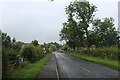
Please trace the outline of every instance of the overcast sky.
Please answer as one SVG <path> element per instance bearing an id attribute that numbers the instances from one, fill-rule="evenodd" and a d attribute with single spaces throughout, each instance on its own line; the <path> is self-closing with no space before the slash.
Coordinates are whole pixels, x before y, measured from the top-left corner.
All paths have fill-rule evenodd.
<path id="1" fill-rule="evenodd" d="M 62 43 L 60 42 L 59 42 L 60 36 L 59 38 L 59 33 L 62 27 L 62 23 L 66 21 L 66 17 L 65 10 L 64 8 L 73 0 L 54 0 L 54 2 L 51 2 L 47 0 L 1 0 L 0 5 L 0 28 L 2 28 L 2 31 L 8 33 L 12 38 L 15 37 L 17 41 L 21 41 L 29 43 L 30 42 L 35 39 L 39 41 L 39 43 L 50 42 L 55 42 Z M 98 12 L 97 10 L 95 18 L 99 18 L 101 19 L 105 17 L 113 17 L 115 21 L 115 26 L 117 29 L 118 25 L 118 1 L 120 0 L 89 0 L 90 2 L 91 3 L 97 6 Z"/>

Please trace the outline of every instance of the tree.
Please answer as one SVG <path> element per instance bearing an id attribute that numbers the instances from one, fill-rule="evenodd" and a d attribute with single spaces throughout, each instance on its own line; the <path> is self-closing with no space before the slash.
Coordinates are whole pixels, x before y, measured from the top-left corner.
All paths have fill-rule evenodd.
<path id="1" fill-rule="evenodd" d="M 89 36 L 89 46 L 96 45 L 97 45 L 98 40 L 97 37 L 98 39 L 97 35 L 93 30 L 89 30 L 88 32 Z"/>
<path id="2" fill-rule="evenodd" d="M 62 50 L 67 51 L 71 50 L 70 49 L 68 45 L 64 45 L 62 48 Z"/>
<path id="3" fill-rule="evenodd" d="M 68 17 L 68 18 L 67 22 L 63 23 L 63 28 L 60 32 L 60 35 L 61 39 L 59 40 L 65 40 L 66 42 L 69 46 L 74 48 L 74 50 L 76 46 L 82 46 L 85 40 L 87 44 L 85 45 L 89 47 L 89 39 L 88 30 L 89 24 L 93 22 L 94 12 L 98 11 L 96 10 L 96 6 L 91 4 L 87 1 L 84 2 L 80 1 L 75 0 L 77 1 L 75 1 L 70 3 L 70 5 L 68 5 L 65 9 L 66 13 Z"/>
<path id="4" fill-rule="evenodd" d="M 16 39 L 14 37 L 12 40 L 12 48 L 15 49 L 16 43 Z"/>
<path id="5" fill-rule="evenodd" d="M 38 46 L 39 45 L 37 40 L 33 40 L 35 41 L 32 41 L 32 43 L 34 46 Z"/>
<path id="6" fill-rule="evenodd" d="M 11 38 L 8 34 L 7 36 L 7 33 L 2 33 L 2 47 L 9 48 L 11 48 Z"/>
<path id="7" fill-rule="evenodd" d="M 17 41 L 19 42 L 16 42 L 15 48 L 18 52 L 19 51 L 22 49 L 23 43 L 23 42 Z"/>
<path id="8" fill-rule="evenodd" d="M 60 33 L 61 40 L 60 38 L 61 42 L 63 40 L 65 40 L 67 44 L 68 45 L 72 48 L 75 49 L 76 46 L 79 46 L 79 42 L 82 42 L 83 37 L 82 39 L 83 33 L 81 29 L 79 29 L 79 28 L 76 21 L 75 21 L 73 17 L 75 16 L 73 16 L 73 12 L 72 8 L 71 10 L 68 14 L 67 11 L 67 7 L 66 9 L 66 14 L 68 15 L 68 19 L 67 22 L 63 23 L 63 28 Z"/>
<path id="9" fill-rule="evenodd" d="M 56 46 L 55 45 L 51 45 L 49 49 L 51 50 L 49 51 L 53 51 L 57 50 Z"/>
<path id="10" fill-rule="evenodd" d="M 102 22 L 100 19 L 96 19 L 93 24 L 94 26 L 94 28 L 93 29 L 97 37 L 97 41 L 96 39 L 97 43 L 96 44 L 98 45 L 96 46 L 103 47 L 104 47 L 118 44 L 118 40 L 119 40 L 118 36 L 118 32 L 115 28 L 113 23 L 114 21 L 114 19 L 110 17 L 111 18 L 104 18 Z"/>
<path id="11" fill-rule="evenodd" d="M 58 50 L 60 47 L 60 45 L 56 42 L 52 43 L 55 45 Z"/>

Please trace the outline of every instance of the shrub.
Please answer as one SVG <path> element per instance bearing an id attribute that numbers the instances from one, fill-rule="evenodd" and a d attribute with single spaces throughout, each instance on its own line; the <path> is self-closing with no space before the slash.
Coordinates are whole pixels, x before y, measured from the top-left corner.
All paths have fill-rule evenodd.
<path id="1" fill-rule="evenodd" d="M 9 71 L 13 69 L 15 66 L 14 66 L 17 54 L 18 54 L 20 53 L 12 49 L 8 48 L 3 48 L 2 51 L 2 73 L 3 77 L 6 77 L 8 75 Z"/>
<path id="2" fill-rule="evenodd" d="M 48 47 L 45 45 L 41 45 L 42 48 L 46 48 L 46 53 L 49 53 L 50 52 Z"/>
<path id="3" fill-rule="evenodd" d="M 94 50 L 81 50 L 83 51 L 77 50 L 70 50 L 70 53 L 80 53 L 81 55 L 85 55 L 89 56 L 103 58 L 101 59 L 107 58 L 113 60 L 118 60 L 118 56 L 120 55 L 118 49 L 120 49 L 116 46 L 112 46 L 109 48 L 101 48 L 103 49 L 99 48 L 98 48 Z"/>
<path id="4" fill-rule="evenodd" d="M 70 50 L 69 46 L 65 45 L 61 48 L 63 49 L 61 50 L 68 51 Z"/>
<path id="5" fill-rule="evenodd" d="M 2 50 L 2 74 L 3 78 L 7 76 L 8 74 L 7 75 L 9 62 L 9 57 L 6 52 L 8 50 L 4 48 Z"/>
<path id="6" fill-rule="evenodd" d="M 45 54 L 44 53 L 41 46 L 37 46 L 36 49 L 37 53 L 38 57 L 37 55 L 37 60 L 39 60 L 43 57 L 44 57 Z"/>
<path id="7" fill-rule="evenodd" d="M 25 56 L 23 57 L 28 59 L 26 60 L 28 60 L 32 63 L 37 61 L 38 60 L 39 60 L 44 56 L 42 48 L 39 46 L 36 47 L 32 45 L 27 45 L 29 46 L 25 46 L 23 49 L 22 56 Z"/>
<path id="8" fill-rule="evenodd" d="M 118 58 L 118 48 L 116 47 L 109 47 L 111 48 L 98 49 L 100 48 L 93 50 L 85 50 L 81 51 L 80 55 L 81 54 L 95 57 L 106 58 L 113 60 L 117 60 Z"/>

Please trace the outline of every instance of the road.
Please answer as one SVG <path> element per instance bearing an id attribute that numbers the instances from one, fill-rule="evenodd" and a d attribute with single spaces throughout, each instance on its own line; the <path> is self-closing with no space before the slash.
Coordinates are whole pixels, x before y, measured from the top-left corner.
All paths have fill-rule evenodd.
<path id="1" fill-rule="evenodd" d="M 49 60 L 47 64 L 45 64 L 41 71 L 38 75 L 37 78 L 53 78 L 57 78 L 56 69 L 55 57 L 53 53 Z M 39 80 L 40 79 L 38 79 L 38 80 Z"/>
<path id="2" fill-rule="evenodd" d="M 56 66 L 57 65 L 58 66 L 57 70 L 58 68 L 59 77 L 62 78 L 118 78 L 118 71 L 104 66 L 102 65 L 91 62 L 89 62 L 82 60 L 78 58 L 72 57 L 74 56 L 67 55 L 63 53 L 55 52 L 52 53 L 55 55 L 52 55 L 56 57 L 54 60 L 58 61 L 57 62 Z M 52 61 L 53 63 L 56 61 Z M 55 67 L 54 69 L 56 69 Z"/>
<path id="3" fill-rule="evenodd" d="M 61 78 L 118 78 L 118 71 L 116 70 L 114 70 L 110 68 L 103 66 L 99 64 L 96 64 L 92 62 L 87 62 L 82 60 L 69 55 L 67 55 L 63 53 L 59 53 L 55 52 L 56 57 L 58 66 L 59 73 Z"/>

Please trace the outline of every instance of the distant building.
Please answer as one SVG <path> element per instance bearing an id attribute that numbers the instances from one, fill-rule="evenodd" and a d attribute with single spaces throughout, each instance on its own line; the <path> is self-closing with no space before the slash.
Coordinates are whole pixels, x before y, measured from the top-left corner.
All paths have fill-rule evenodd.
<path id="1" fill-rule="evenodd" d="M 97 48 L 95 47 L 97 46 L 93 45 L 91 47 L 90 45 L 90 50 L 95 49 Z"/>
<path id="2" fill-rule="evenodd" d="M 47 46 L 50 44 L 45 44 Z"/>

